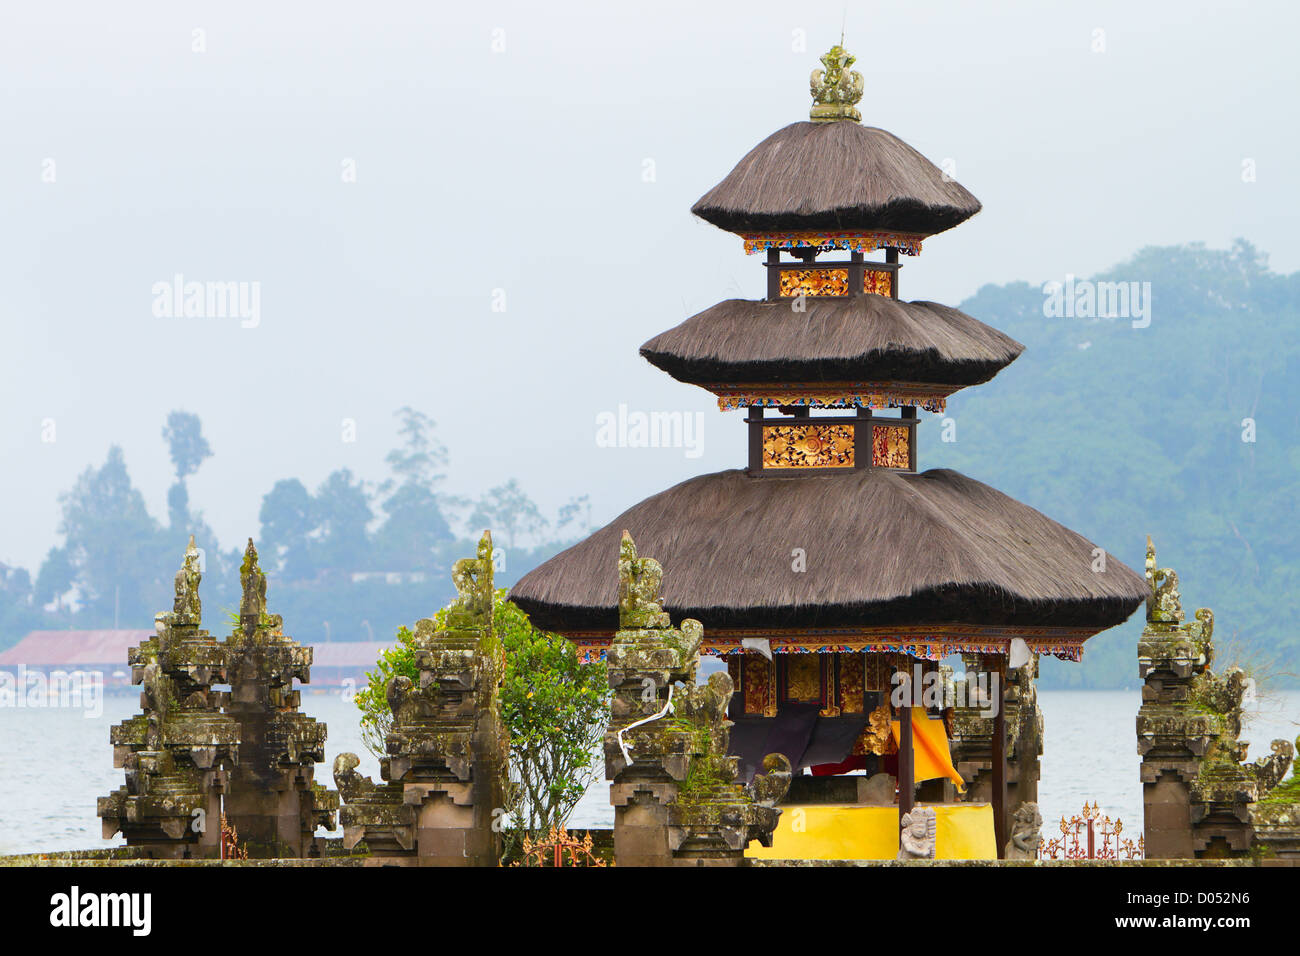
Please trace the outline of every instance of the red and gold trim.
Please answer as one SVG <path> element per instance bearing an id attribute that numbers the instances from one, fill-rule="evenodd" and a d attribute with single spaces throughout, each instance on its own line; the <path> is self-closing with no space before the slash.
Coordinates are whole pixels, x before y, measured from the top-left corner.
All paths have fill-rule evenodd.
<path id="1" fill-rule="evenodd" d="M 751 406 L 776 407 L 861 408 L 883 409 L 915 406 L 938 414 L 946 409 L 946 398 L 961 387 L 894 383 L 797 383 L 757 384 L 706 384 L 701 386 L 718 396 L 718 406 L 723 411 Z"/>
<path id="2" fill-rule="evenodd" d="M 773 654 L 849 653 L 902 654 L 921 659 L 936 660 L 959 653 L 1007 654 L 1012 639 L 1019 637 L 1035 652 L 1073 661 L 1081 660 L 1084 642 L 1098 631 L 1072 628 L 1027 628 L 947 625 L 937 627 L 855 628 L 833 629 L 731 629 L 709 633 L 707 628 L 700 652 L 714 657 L 745 652 L 742 641 L 747 638 L 767 639 Z M 564 633 L 575 644 L 582 661 L 603 660 L 613 635 L 606 633 L 585 631 Z"/>
<path id="3" fill-rule="evenodd" d="M 745 253 L 750 254 L 773 248 L 782 249 L 799 248 L 840 249 L 868 253 L 884 248 L 895 248 L 906 255 L 917 255 L 921 253 L 922 241 L 928 237 L 924 234 L 894 232 L 824 231 L 767 233 L 742 233 Z"/>

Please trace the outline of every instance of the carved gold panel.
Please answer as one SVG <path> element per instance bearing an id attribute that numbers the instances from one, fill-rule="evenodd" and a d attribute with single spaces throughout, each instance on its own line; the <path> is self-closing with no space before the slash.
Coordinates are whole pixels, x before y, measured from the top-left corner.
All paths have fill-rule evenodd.
<path id="1" fill-rule="evenodd" d="M 840 709 L 843 713 L 862 713 L 864 706 L 864 662 L 862 653 L 844 653 L 838 655 L 838 701 Z"/>
<path id="2" fill-rule="evenodd" d="M 803 468 L 854 467 L 854 428 L 853 424 L 825 425 L 808 425 L 763 426 L 762 465 L 766 468 Z"/>
<path id="3" fill-rule="evenodd" d="M 910 468 L 910 443 L 911 433 L 910 428 L 905 426 L 875 425 L 873 429 L 873 466 L 880 467 L 905 469 Z"/>
<path id="4" fill-rule="evenodd" d="M 746 715 L 776 716 L 777 710 L 774 664 L 760 654 L 751 653 L 740 656 L 740 665 L 743 671 L 742 676 L 743 709 Z"/>
<path id="5" fill-rule="evenodd" d="M 877 692 L 888 691 L 891 687 L 891 679 L 893 667 L 892 655 L 876 653 L 865 655 L 864 664 L 864 683 L 866 691 Z"/>
<path id="6" fill-rule="evenodd" d="M 806 654 L 794 653 L 785 656 L 786 676 L 786 699 L 800 701 L 820 701 L 822 696 L 821 671 L 820 654 Z"/>
<path id="7" fill-rule="evenodd" d="M 781 297 L 812 296 L 847 296 L 849 292 L 848 270 L 842 269 L 806 269 L 781 271 L 779 279 L 779 293 Z"/>
<path id="8" fill-rule="evenodd" d="M 892 295 L 892 273 L 888 271 L 880 271 L 868 269 L 864 271 L 863 292 L 887 297 Z"/>

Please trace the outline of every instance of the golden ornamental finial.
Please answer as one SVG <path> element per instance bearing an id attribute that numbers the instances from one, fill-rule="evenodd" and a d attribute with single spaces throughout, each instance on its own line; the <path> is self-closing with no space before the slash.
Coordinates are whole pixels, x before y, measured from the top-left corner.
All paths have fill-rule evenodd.
<path id="1" fill-rule="evenodd" d="M 863 96 L 864 82 L 861 73 L 849 69 L 857 60 L 840 44 L 836 44 L 820 58 L 825 70 L 813 69 L 810 79 L 810 89 L 814 101 L 810 113 L 810 119 L 815 122 L 830 122 L 842 120 L 861 121 L 861 115 L 856 106 Z"/>

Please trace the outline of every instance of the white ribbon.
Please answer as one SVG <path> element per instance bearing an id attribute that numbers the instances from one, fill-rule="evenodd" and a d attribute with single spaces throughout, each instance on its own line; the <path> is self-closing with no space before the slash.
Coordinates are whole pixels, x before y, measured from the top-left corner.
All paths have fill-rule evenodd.
<path id="1" fill-rule="evenodd" d="M 672 683 L 668 682 L 668 697 L 663 709 L 657 713 L 630 724 L 618 731 L 617 740 L 626 764 L 631 766 L 634 762 L 627 745 L 623 738 L 624 733 L 649 722 L 662 718 L 673 711 L 672 698 Z"/>
<path id="2" fill-rule="evenodd" d="M 1029 663 L 1032 657 L 1031 652 L 1025 640 L 1017 637 L 1012 639 L 1009 650 L 1009 661 L 1008 665 L 1010 669 L 1014 669 L 1022 667 Z"/>

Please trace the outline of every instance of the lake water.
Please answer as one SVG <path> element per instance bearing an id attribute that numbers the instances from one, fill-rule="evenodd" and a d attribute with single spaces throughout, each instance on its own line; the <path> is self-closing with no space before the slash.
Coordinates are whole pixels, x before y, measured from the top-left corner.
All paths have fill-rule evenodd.
<path id="1" fill-rule="evenodd" d="M 138 711 L 138 691 L 105 696 L 100 716 L 87 716 L 77 709 L 0 707 L 0 854 L 120 846 L 120 837 L 108 842 L 100 839 L 100 823 L 95 814 L 96 798 L 124 784 L 124 772 L 113 768 L 108 728 Z M 1039 691 L 1046 727 L 1039 802 L 1051 836 L 1051 822 L 1076 814 L 1084 802 L 1098 801 L 1105 813 L 1123 818 L 1126 833 L 1136 837 L 1142 828 L 1141 797 L 1134 725 L 1139 699 L 1138 691 Z M 336 754 L 350 750 L 362 757 L 361 771 L 378 779 L 377 761 L 361 745 L 355 705 L 338 693 L 302 693 L 302 711 L 328 724 L 327 762 L 317 767 L 318 780 L 332 787 L 330 767 Z M 1300 730 L 1300 692 L 1288 691 L 1264 700 L 1244 729 L 1243 736 L 1252 741 L 1251 759 L 1268 752 L 1268 743 L 1278 736 L 1292 741 Z M 598 778 L 569 821 L 573 827 L 613 826 L 607 784 Z"/>

